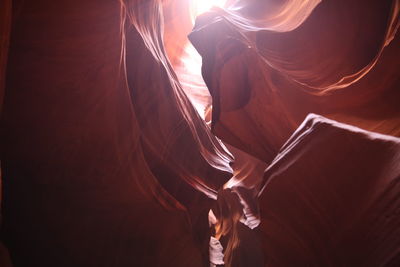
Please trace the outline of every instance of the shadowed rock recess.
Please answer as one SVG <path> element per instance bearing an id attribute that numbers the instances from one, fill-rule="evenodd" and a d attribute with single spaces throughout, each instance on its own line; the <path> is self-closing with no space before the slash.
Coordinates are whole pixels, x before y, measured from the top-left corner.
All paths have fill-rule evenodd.
<path id="1" fill-rule="evenodd" d="M 212 267 L 359 266 L 400 266 L 400 71 L 399 0 L 229 0 L 199 15 L 195 0 L 1 0 L 0 5 L 1 201 L 0 267 L 113 267 L 144 266 Z"/>

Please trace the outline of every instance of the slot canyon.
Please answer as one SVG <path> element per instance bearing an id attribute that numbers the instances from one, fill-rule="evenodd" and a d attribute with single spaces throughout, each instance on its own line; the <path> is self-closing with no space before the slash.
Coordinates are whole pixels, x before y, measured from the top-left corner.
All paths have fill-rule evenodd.
<path id="1" fill-rule="evenodd" d="M 181 267 L 400 266 L 400 47 L 399 24 L 400 0 L 34 0 L 0 0 L 0 114 L 1 174 L 0 267 Z"/>

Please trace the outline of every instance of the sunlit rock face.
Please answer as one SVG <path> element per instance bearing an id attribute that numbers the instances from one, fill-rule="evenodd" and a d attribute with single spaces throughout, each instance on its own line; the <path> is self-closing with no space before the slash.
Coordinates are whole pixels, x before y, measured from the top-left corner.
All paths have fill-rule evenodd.
<path id="1" fill-rule="evenodd" d="M 275 156 L 277 151 L 308 113 L 313 112 L 321 114 L 368 129 L 394 135 L 399 135 L 398 106 L 392 99 L 398 97 L 398 63 L 394 59 L 399 59 L 397 30 L 398 22 L 397 2 L 387 1 L 376 1 L 368 4 L 361 4 L 357 1 L 350 1 L 334 3 L 330 1 L 311 1 L 307 4 L 301 5 L 297 1 L 282 2 L 280 6 L 272 0 L 273 9 L 264 8 L 272 13 L 255 21 L 240 17 L 243 11 L 247 18 L 254 12 L 256 16 L 265 5 L 259 4 L 258 9 L 251 9 L 249 5 L 235 10 L 235 5 L 227 11 L 217 9 L 198 18 L 190 39 L 203 58 L 202 73 L 213 98 L 213 131 L 224 140 L 268 162 Z M 289 3 L 293 5 L 293 9 L 288 8 Z"/>
<path id="2" fill-rule="evenodd" d="M 0 90 L 4 97 L 1 120 L 2 215 L 0 253 L 0 266 L 216 266 L 398 266 L 400 262 L 400 201 L 400 104 L 399 1 L 318 0 L 254 1 L 238 0 L 216 1 L 210 12 L 200 5 L 208 1 L 198 2 L 182 0 L 60 1 L 35 1 L 7 0 L 0 3 Z"/>

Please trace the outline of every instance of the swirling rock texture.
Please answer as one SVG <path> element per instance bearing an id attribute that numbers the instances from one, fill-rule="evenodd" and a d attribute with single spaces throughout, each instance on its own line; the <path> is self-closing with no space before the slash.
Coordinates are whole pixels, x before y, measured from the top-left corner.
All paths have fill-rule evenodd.
<path id="1" fill-rule="evenodd" d="M 318 0 L 228 0 L 223 8 L 214 8 L 194 19 L 189 1 L 179 0 L 61 1 L 39 0 L 5 0 L 0 3 L 0 88 L 3 101 L 1 117 L 2 219 L 0 253 L 0 266 L 261 266 L 399 266 L 400 260 L 400 91 L 399 1 Z M 186 64 L 192 44 L 201 56 L 201 70 L 190 70 Z"/>

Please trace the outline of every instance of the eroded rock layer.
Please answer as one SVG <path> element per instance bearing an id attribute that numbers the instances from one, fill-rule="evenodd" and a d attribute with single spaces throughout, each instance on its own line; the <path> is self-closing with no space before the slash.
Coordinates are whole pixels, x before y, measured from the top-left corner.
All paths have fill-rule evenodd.
<path id="1" fill-rule="evenodd" d="M 2 220 L 1 229 L 0 264 L 19 266 L 204 266 L 223 264 L 227 266 L 396 266 L 400 263 L 400 197 L 400 90 L 399 1 L 319 0 L 288 0 L 282 1 L 228 0 L 223 8 L 215 8 L 197 17 L 194 24 L 190 1 L 179 0 L 63 1 L 37 0 L 7 0 L 0 3 L 0 95 L 4 97 L 1 116 Z M 188 61 L 192 49 L 189 39 L 201 56 L 202 65 L 190 68 Z"/>

